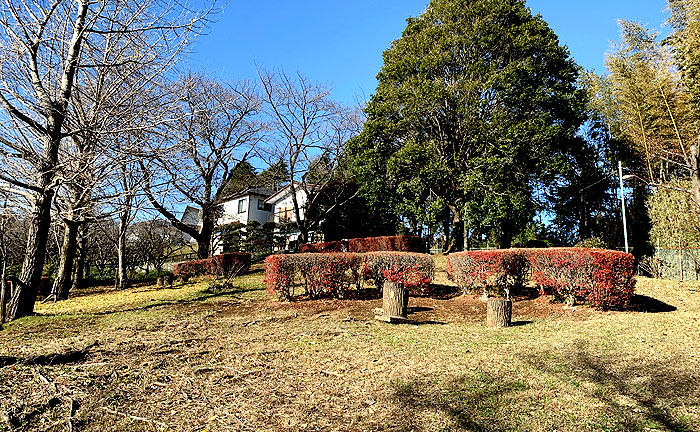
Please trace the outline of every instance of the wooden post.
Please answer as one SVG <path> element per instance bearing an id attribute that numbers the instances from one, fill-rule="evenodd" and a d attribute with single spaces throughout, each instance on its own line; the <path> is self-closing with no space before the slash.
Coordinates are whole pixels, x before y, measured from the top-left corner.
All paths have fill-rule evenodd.
<path id="1" fill-rule="evenodd" d="M 407 319 L 408 300 L 409 296 L 408 289 L 403 286 L 402 284 L 386 281 L 383 286 L 383 305 L 382 314 L 375 317 L 378 319 L 389 322 L 401 322 Z"/>
<path id="2" fill-rule="evenodd" d="M 512 309 L 512 301 L 500 298 L 496 298 L 490 297 L 487 302 L 487 326 L 492 327 L 508 327 L 511 325 Z"/>

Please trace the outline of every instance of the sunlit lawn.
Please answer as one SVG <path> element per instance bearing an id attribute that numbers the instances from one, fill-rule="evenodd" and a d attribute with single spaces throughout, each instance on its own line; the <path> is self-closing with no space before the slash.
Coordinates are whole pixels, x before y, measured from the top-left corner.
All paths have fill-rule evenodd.
<path id="1" fill-rule="evenodd" d="M 700 430 L 700 284 L 639 279 L 635 312 L 596 312 L 583 307 L 568 310 L 543 298 L 521 302 L 514 307 L 518 326 L 506 329 L 485 328 L 482 304 L 477 297 L 454 297 L 410 299 L 416 325 L 389 325 L 374 320 L 372 311 L 382 300 L 302 301 L 284 305 L 265 293 L 260 266 L 256 271 L 239 279 L 233 292 L 209 292 L 207 280 L 157 291 L 154 287 L 79 296 L 68 301 L 38 306 L 38 316 L 12 322 L 0 334 L 0 355 L 16 357 L 20 362 L 0 368 L 0 426 L 0 430 L 70 430 L 128 431 L 141 430 L 314 430 L 381 431 L 516 430 L 534 431 L 627 430 Z M 97 343 L 83 358 L 63 364 L 31 364 L 35 356 L 79 349 Z M 439 270 L 436 283 L 449 284 Z"/>

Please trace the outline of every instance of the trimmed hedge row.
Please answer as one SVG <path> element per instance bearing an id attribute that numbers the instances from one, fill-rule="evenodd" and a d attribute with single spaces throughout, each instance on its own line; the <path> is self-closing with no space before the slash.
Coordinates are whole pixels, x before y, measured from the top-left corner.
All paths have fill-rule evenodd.
<path id="1" fill-rule="evenodd" d="M 345 240 L 321 243 L 303 244 L 299 246 L 299 253 L 337 253 L 346 251 L 354 253 L 361 253 L 381 251 L 410 252 L 421 253 L 425 252 L 425 244 L 422 238 L 417 236 L 386 236 L 382 237 L 357 238 Z"/>
<path id="2" fill-rule="evenodd" d="M 333 242 L 316 243 L 310 244 L 312 243 L 301 244 L 299 247 L 299 253 L 339 253 L 344 251 L 344 241 L 331 241 Z"/>
<path id="3" fill-rule="evenodd" d="M 523 285 L 531 271 L 531 279 L 540 286 L 541 291 L 548 289 L 557 297 L 571 303 L 580 300 L 598 309 L 619 309 L 625 307 L 634 293 L 635 258 L 630 254 L 611 250 L 576 248 L 553 248 L 549 249 L 518 249 L 462 252 L 449 255 L 447 262 L 448 277 L 454 280 L 464 291 L 471 291 L 478 287 L 487 291 L 500 290 L 512 290 Z"/>
<path id="4" fill-rule="evenodd" d="M 402 283 L 413 291 L 425 292 L 433 277 L 433 262 L 430 256 L 422 254 L 393 252 L 376 252 L 372 253 L 311 253 L 288 255 L 270 255 L 265 260 L 266 265 L 265 282 L 269 293 L 278 295 L 281 300 L 292 300 L 296 281 L 300 280 L 304 287 L 304 291 L 311 298 L 319 298 L 325 294 L 338 298 L 346 297 L 351 287 L 360 288 L 362 280 L 371 280 L 380 290 L 385 280 Z"/>
<path id="5" fill-rule="evenodd" d="M 385 236 L 383 237 L 357 238 L 348 240 L 348 248 L 349 252 L 361 253 L 383 251 L 410 252 L 420 253 L 425 252 L 425 245 L 423 239 L 417 236 Z"/>
<path id="6" fill-rule="evenodd" d="M 226 276 L 245 271 L 251 266 L 251 255 L 248 253 L 227 253 L 213 256 L 207 259 L 200 259 L 179 263 L 174 266 L 173 274 L 178 277 L 191 277 L 205 275 Z"/>
<path id="7" fill-rule="evenodd" d="M 447 256 L 447 269 L 448 277 L 457 283 L 460 288 L 466 292 L 481 289 L 487 294 L 505 295 L 507 297 L 518 294 L 524 285 L 529 271 L 529 262 L 524 250 L 511 249 L 505 250 L 473 251 L 454 253 Z"/>
<path id="8" fill-rule="evenodd" d="M 601 309 L 620 309 L 626 307 L 634 293 L 635 282 L 635 259 L 633 255 L 623 252 L 599 249 L 567 248 L 545 249 L 530 256 L 533 271 L 532 279 L 541 286 L 551 288 L 557 296 L 570 301 L 580 299 L 594 307 Z"/>

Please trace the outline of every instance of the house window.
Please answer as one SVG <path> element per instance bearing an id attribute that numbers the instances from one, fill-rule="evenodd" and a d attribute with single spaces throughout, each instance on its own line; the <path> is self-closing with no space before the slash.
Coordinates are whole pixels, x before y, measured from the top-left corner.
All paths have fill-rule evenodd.
<path id="1" fill-rule="evenodd" d="M 247 200 L 245 198 L 238 201 L 238 213 L 245 213 L 247 209 L 246 210 Z"/>
<path id="2" fill-rule="evenodd" d="M 272 204 L 266 203 L 262 199 L 258 199 L 258 210 L 262 210 L 267 212 L 271 212 L 272 210 Z"/>
<path id="3" fill-rule="evenodd" d="M 280 209 L 277 213 L 278 217 L 280 223 L 285 223 L 290 222 L 292 221 L 293 211 L 293 207 L 285 207 Z"/>

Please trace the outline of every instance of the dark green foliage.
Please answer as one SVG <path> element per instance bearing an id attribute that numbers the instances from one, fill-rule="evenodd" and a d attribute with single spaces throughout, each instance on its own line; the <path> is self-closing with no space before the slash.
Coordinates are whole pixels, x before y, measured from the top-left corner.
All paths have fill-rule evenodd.
<path id="1" fill-rule="evenodd" d="M 534 188 L 539 182 L 550 181 L 562 165 L 582 121 L 585 96 L 576 86 L 578 72 L 566 49 L 559 45 L 555 34 L 539 16 L 534 18 L 521 0 L 433 0 L 423 15 L 410 19 L 402 37 L 384 53 L 384 65 L 378 75 L 379 84 L 366 109 L 367 121 L 361 135 L 348 144 L 348 156 L 362 185 L 362 192 L 371 205 L 385 203 L 409 222 L 437 225 L 445 219 L 447 207 L 454 216 L 452 230 L 458 229 L 465 217 L 471 230 L 486 224 L 495 226 L 501 234 L 501 244 L 506 245 L 532 217 L 539 206 L 532 197 Z"/>
<path id="2" fill-rule="evenodd" d="M 281 189 L 282 185 L 288 181 L 289 177 L 289 171 L 284 161 L 280 159 L 273 163 L 267 168 L 262 171 L 258 176 L 258 186 L 266 187 L 276 191 Z"/>
<path id="3" fill-rule="evenodd" d="M 270 254 L 275 247 L 284 246 L 284 234 L 283 227 L 280 226 L 280 231 L 276 232 L 278 225 L 273 222 L 269 222 L 261 225 L 258 221 L 251 221 L 246 224 L 235 222 L 219 227 L 220 237 L 224 253 L 239 252 L 247 252 L 253 255 L 253 259 L 258 259 Z"/>
<path id="4" fill-rule="evenodd" d="M 223 196 L 230 196 L 244 191 L 247 189 L 258 186 L 259 180 L 254 167 L 249 163 L 245 161 L 237 164 L 231 177 L 224 189 Z"/>

